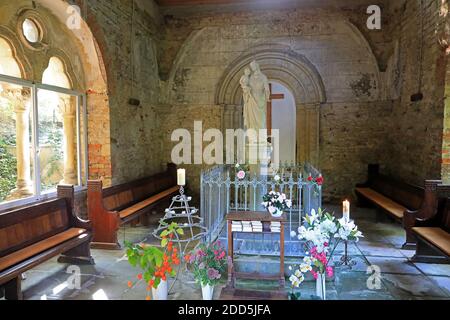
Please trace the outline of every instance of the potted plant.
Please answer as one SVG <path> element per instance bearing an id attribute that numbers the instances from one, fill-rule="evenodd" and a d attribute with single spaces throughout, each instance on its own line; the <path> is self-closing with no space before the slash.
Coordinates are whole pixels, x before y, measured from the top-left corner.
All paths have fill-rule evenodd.
<path id="1" fill-rule="evenodd" d="M 125 243 L 127 249 L 126 254 L 130 265 L 141 268 L 142 272 L 137 275 L 138 281 L 144 281 L 147 285 L 147 293 L 146 300 L 150 300 L 149 292 L 152 291 L 153 300 L 167 300 L 168 290 L 167 280 L 168 276 L 176 276 L 175 266 L 179 266 L 180 262 L 177 248 L 173 246 L 173 238 L 183 234 L 183 230 L 178 227 L 177 223 L 173 222 L 170 224 L 166 224 L 166 229 L 160 233 L 161 241 L 160 246 L 153 246 L 142 244 L 132 244 L 128 242 Z M 131 289 L 135 284 L 129 280 L 128 285 Z"/>
<path id="2" fill-rule="evenodd" d="M 274 217 L 281 217 L 285 209 L 286 210 L 292 207 L 292 201 L 289 199 L 287 199 L 285 194 L 280 192 L 270 191 L 270 192 L 264 195 L 263 198 L 263 204 L 262 202 L 263 207 L 267 209 L 270 214 Z"/>
<path id="3" fill-rule="evenodd" d="M 202 288 L 202 292 L 203 300 L 212 300 L 215 285 L 217 285 L 226 269 L 227 261 L 226 253 L 219 240 L 215 242 L 210 244 L 202 244 L 196 249 L 189 254 L 185 256 L 185 260 L 192 270 L 196 282 L 200 284 Z"/>

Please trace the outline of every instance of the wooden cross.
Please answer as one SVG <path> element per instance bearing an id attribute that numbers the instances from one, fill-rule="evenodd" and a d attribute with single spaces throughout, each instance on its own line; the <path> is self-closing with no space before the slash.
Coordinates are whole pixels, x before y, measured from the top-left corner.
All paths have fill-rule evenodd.
<path id="1" fill-rule="evenodd" d="M 268 136 L 272 135 L 271 134 L 272 126 L 272 100 L 282 100 L 285 98 L 284 94 L 273 94 L 272 91 L 272 84 L 269 84 L 270 93 L 270 97 L 268 102 L 267 103 L 266 121 L 267 131 Z"/>

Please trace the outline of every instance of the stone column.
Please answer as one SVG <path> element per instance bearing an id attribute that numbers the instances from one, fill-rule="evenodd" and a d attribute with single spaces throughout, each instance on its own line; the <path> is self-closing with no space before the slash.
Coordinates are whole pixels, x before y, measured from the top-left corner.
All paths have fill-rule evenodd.
<path id="1" fill-rule="evenodd" d="M 33 195 L 33 189 L 30 175 L 31 171 L 30 160 L 30 138 L 29 134 L 30 122 L 30 103 L 31 93 L 30 89 L 13 88 L 7 90 L 7 94 L 13 105 L 16 121 L 16 147 L 17 169 L 17 174 L 16 189 L 13 190 L 8 198 L 10 200 L 27 197 Z"/>
<path id="2" fill-rule="evenodd" d="M 63 126 L 64 134 L 63 138 L 64 158 L 64 177 L 61 183 L 66 184 L 76 185 L 77 183 L 76 165 L 75 156 L 75 137 L 76 135 L 74 130 L 75 128 L 75 114 L 76 108 L 74 103 L 72 97 L 68 96 L 64 96 L 60 98 L 59 109 L 63 117 Z"/>

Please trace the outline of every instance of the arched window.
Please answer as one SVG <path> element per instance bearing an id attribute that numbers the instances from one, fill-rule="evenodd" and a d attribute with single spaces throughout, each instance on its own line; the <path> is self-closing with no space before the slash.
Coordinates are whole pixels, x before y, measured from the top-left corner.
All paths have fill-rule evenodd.
<path id="1" fill-rule="evenodd" d="M 13 55 L 13 53 L 12 49 L 6 40 L 2 38 L 0 38 L 0 74 L 11 76 L 19 78 L 22 77 L 20 69 L 18 64 Z"/>
<path id="2" fill-rule="evenodd" d="M 81 185 L 85 178 L 80 177 L 88 171 L 82 167 L 82 155 L 87 151 L 80 148 L 82 144 L 86 147 L 85 137 L 79 132 L 86 132 L 82 126 L 84 122 L 82 103 L 85 98 L 83 94 L 73 91 L 70 79 L 65 69 L 65 65 L 59 57 L 50 57 L 48 67 L 43 71 L 42 84 L 34 84 L 22 78 L 21 68 L 15 58 L 13 49 L 6 40 L 0 37 L 0 123 L 0 186 L 0 207 L 15 205 L 17 201 L 28 201 L 33 198 L 39 198 L 52 192 L 59 183 Z M 31 96 L 34 90 L 37 95 L 36 104 Z"/>
<path id="3" fill-rule="evenodd" d="M 29 197 L 33 195 L 33 189 L 31 175 L 31 138 L 30 123 L 31 87 L 27 86 L 23 86 L 4 81 L 0 77 L 0 164 L 0 203 L 6 200 L 12 200 Z M 19 65 L 14 56 L 12 48 L 5 39 L 0 38 L 0 76 L 5 75 L 10 77 L 21 78 L 22 74 Z"/>
<path id="4" fill-rule="evenodd" d="M 40 159 L 40 172 L 41 190 L 53 189 L 60 182 L 67 184 L 77 184 L 77 164 L 76 147 L 78 143 L 75 117 L 77 108 L 75 96 L 51 90 L 39 89 L 38 94 L 38 116 Z M 56 57 L 51 57 L 47 68 L 43 74 L 42 83 L 46 85 L 57 86 L 62 88 L 71 89 L 71 85 L 62 60 Z"/>

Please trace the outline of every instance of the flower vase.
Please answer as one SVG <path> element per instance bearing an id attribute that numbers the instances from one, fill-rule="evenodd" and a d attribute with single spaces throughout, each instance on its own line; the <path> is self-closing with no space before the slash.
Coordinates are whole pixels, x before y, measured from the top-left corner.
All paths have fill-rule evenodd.
<path id="1" fill-rule="evenodd" d="M 326 275 L 324 274 L 318 273 L 316 281 L 316 296 L 317 296 L 322 300 L 326 300 Z"/>
<path id="2" fill-rule="evenodd" d="M 278 218 L 282 216 L 283 215 L 283 211 L 277 208 L 275 212 L 271 213 L 272 217 Z"/>
<path id="3" fill-rule="evenodd" d="M 152 288 L 152 292 L 153 300 L 167 300 L 168 294 L 168 286 L 167 281 L 161 281 L 156 289 L 154 288 Z"/>
<path id="4" fill-rule="evenodd" d="M 203 300 L 212 300 L 213 298 L 214 288 L 215 287 L 208 284 L 206 285 L 202 285 L 202 294 Z"/>

